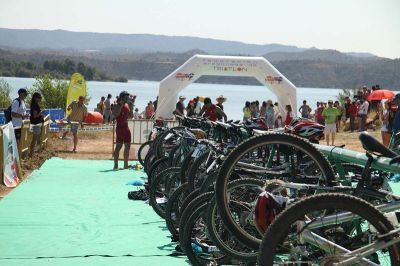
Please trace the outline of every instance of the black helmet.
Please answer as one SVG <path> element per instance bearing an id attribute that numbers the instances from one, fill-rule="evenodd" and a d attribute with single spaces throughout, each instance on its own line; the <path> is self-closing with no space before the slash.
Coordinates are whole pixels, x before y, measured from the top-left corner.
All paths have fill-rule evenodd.
<path id="1" fill-rule="evenodd" d="M 121 98 L 125 96 L 129 96 L 130 94 L 126 91 L 122 91 L 121 93 L 120 91 L 119 98 Z"/>

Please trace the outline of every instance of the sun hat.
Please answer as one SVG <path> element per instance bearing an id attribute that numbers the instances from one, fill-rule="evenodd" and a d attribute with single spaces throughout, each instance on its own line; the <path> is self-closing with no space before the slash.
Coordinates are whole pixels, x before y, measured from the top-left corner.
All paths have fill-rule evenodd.
<path id="1" fill-rule="evenodd" d="M 180 101 L 182 98 L 183 100 L 187 98 L 184 96 L 179 96 Z"/>
<path id="2" fill-rule="evenodd" d="M 227 98 L 222 95 L 218 96 L 216 99 L 217 101 L 220 100 L 226 101 Z"/>
<path id="3" fill-rule="evenodd" d="M 22 94 L 23 93 L 28 94 L 27 90 L 25 88 L 21 88 L 18 90 L 18 94 Z"/>

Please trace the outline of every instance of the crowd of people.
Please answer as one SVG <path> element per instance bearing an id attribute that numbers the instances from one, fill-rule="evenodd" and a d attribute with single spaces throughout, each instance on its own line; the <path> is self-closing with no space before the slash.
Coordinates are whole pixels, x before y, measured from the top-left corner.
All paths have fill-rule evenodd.
<path id="1" fill-rule="evenodd" d="M 393 129 L 397 105 L 393 103 L 396 98 L 392 99 L 376 100 L 368 100 L 371 93 L 381 89 L 379 85 L 374 85 L 370 89 L 364 86 L 359 90 L 352 97 L 348 96 L 338 101 L 330 100 L 326 102 L 317 102 L 314 111 L 310 106 L 305 99 L 298 110 L 292 110 L 292 105 L 286 105 L 282 114 L 278 103 L 271 100 L 264 101 L 260 104 L 258 100 L 250 102 L 246 100 L 243 110 L 243 121 L 254 118 L 260 118 L 264 119 L 269 129 L 277 128 L 289 125 L 298 111 L 301 117 L 313 120 L 318 123 L 325 126 L 325 140 L 328 145 L 334 145 L 335 141 L 335 134 L 340 131 L 345 131 L 352 132 L 380 128 L 382 135 L 382 141 L 385 146 L 389 145 L 390 137 Z M 222 120 L 227 120 L 223 104 L 226 100 L 226 96 L 220 95 L 213 104 L 209 97 L 202 99 L 205 105 L 202 105 L 199 97 L 191 98 L 186 106 L 184 102 L 187 98 L 180 96 L 173 113 L 182 116 L 203 116 L 213 121 Z"/>
<path id="2" fill-rule="evenodd" d="M 364 131 L 370 128 L 374 129 L 380 126 L 383 145 L 388 146 L 392 132 L 397 132 L 400 128 L 400 113 L 396 117 L 397 107 L 400 103 L 400 93 L 392 99 L 368 101 L 370 93 L 380 89 L 378 84 L 369 89 L 365 86 L 352 96 L 345 97 L 342 102 L 330 100 L 326 102 L 317 102 L 314 111 L 305 99 L 298 110 L 292 110 L 292 105 L 286 105 L 282 114 L 278 103 L 271 100 L 262 101 L 261 106 L 259 101 L 246 101 L 243 109 L 243 120 L 262 117 L 269 129 L 278 128 L 289 125 L 298 111 L 302 118 L 310 119 L 325 126 L 325 138 L 328 145 L 334 145 L 336 132 L 342 131 Z M 158 96 L 155 101 L 149 101 L 143 112 L 139 113 L 139 109 L 134 107 L 136 96 L 123 91 L 112 102 L 112 95 L 108 93 L 107 97 L 102 97 L 97 105 L 96 111 L 100 112 L 103 116 L 103 123 L 116 123 L 117 141 L 114 156 L 115 163 L 114 168 L 118 168 L 118 158 L 120 149 L 125 145 L 124 158 L 124 167 L 127 167 L 131 137 L 127 121 L 129 119 L 153 119 L 157 108 Z M 26 108 L 24 100 L 27 96 L 27 90 L 22 88 L 18 92 L 19 97 L 13 100 L 11 107 L 12 122 L 15 129 L 15 135 L 18 143 L 21 136 L 21 131 L 22 120 L 29 117 L 32 127 L 33 136 L 29 155 L 31 156 L 40 137 L 41 124 L 43 120 L 43 113 L 40 107 L 41 95 L 36 92 L 31 96 L 30 115 L 26 115 Z M 227 116 L 224 110 L 224 104 L 227 98 L 221 95 L 213 102 L 210 97 L 196 97 L 192 99 L 185 105 L 186 96 L 179 96 L 179 100 L 176 104 L 173 114 L 181 116 L 202 116 L 214 121 L 227 121 Z M 82 125 L 88 112 L 85 103 L 85 96 L 80 96 L 78 100 L 71 103 L 67 108 L 70 112 L 66 120 L 71 126 L 74 146 L 72 151 L 76 152 L 78 140 L 77 132 L 79 125 Z M 63 133 L 64 138 L 68 131 Z"/>

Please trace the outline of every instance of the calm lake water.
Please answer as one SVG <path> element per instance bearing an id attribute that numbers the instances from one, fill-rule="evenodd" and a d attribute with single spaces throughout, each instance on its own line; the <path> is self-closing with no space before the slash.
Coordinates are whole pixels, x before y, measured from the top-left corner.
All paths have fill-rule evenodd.
<path id="1" fill-rule="evenodd" d="M 258 100 L 261 102 L 269 99 L 276 101 L 275 95 L 267 88 L 263 86 L 230 85 L 210 84 L 200 84 L 194 83 L 185 88 L 179 95 L 183 95 L 188 99 L 198 96 L 209 96 L 213 100 L 221 94 L 228 98 L 224 105 L 225 111 L 230 119 L 242 119 L 242 111 L 245 101 L 253 101 Z M 136 103 L 135 104 L 139 111 L 143 111 L 148 101 L 155 100 L 158 93 L 159 82 L 149 81 L 139 81 L 129 80 L 128 83 L 104 82 L 91 81 L 87 82 L 88 93 L 91 98 L 88 108 L 92 110 L 96 107 L 96 105 L 100 100 L 101 96 L 107 96 L 108 93 L 112 94 L 113 98 L 123 90 L 126 90 L 131 93 L 137 95 Z M 297 93 L 298 107 L 301 105 L 303 100 L 306 100 L 312 109 L 315 109 L 316 101 L 326 101 L 330 99 L 335 100 L 341 89 L 323 88 L 298 88 Z M 11 96 L 14 98 L 18 96 L 17 92 L 20 87 L 31 87 L 36 80 L 32 78 L 0 77 L 9 83 L 12 88 Z"/>

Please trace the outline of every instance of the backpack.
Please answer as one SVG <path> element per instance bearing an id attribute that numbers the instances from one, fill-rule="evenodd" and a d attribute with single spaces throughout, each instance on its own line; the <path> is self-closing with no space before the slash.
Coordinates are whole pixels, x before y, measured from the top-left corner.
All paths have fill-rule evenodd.
<path id="1" fill-rule="evenodd" d="M 5 124 L 10 123 L 8 122 L 12 121 L 12 115 L 11 117 L 12 107 L 12 103 L 5 111 L 4 109 L 5 120 Z M 19 103 L 19 108 L 21 105 L 21 100 L 18 98 L 15 99 L 11 102 L 13 103 L 16 99 Z"/>

